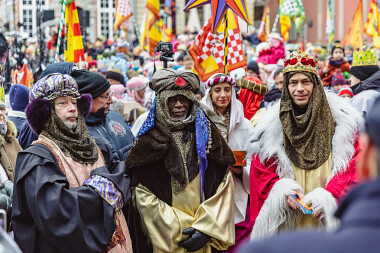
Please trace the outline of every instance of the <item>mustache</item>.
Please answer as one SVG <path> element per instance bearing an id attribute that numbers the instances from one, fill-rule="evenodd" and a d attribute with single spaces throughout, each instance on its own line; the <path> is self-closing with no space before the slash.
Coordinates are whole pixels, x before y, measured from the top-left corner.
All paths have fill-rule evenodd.
<path id="1" fill-rule="evenodd" d="M 79 117 L 75 114 L 69 114 L 64 118 L 66 119 L 76 117 L 74 118 L 78 118 Z"/>

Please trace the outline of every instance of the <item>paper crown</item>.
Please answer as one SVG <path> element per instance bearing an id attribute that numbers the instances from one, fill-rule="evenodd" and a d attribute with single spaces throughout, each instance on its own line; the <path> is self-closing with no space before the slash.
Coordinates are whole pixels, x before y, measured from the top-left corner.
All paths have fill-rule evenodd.
<path id="1" fill-rule="evenodd" d="M 292 53 L 291 53 L 289 57 L 284 63 L 284 69 L 283 73 L 294 71 L 305 71 L 313 73 L 317 75 L 318 77 L 318 72 L 316 66 L 317 62 L 315 58 L 304 52 L 303 51 L 302 46 L 298 47 L 297 52 L 296 54 Z"/>
<path id="2" fill-rule="evenodd" d="M 344 46 L 338 42 L 335 42 L 333 45 L 334 48 L 339 48 L 343 50 L 344 50 Z"/>
<path id="3" fill-rule="evenodd" d="M 378 60 L 376 52 L 374 50 L 368 49 L 365 53 L 363 50 L 355 51 L 354 51 L 353 55 L 352 66 L 363 66 L 374 65 L 378 65 Z"/>

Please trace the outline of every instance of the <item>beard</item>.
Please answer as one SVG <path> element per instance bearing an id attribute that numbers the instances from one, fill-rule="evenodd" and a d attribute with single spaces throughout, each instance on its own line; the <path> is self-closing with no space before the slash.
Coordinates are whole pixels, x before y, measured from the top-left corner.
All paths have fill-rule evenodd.
<path id="1" fill-rule="evenodd" d="M 71 130 L 75 131 L 75 130 L 77 126 L 77 115 L 73 114 L 68 114 L 70 115 L 67 115 L 66 119 L 64 122 L 65 125 Z M 67 119 L 70 118 L 71 118 L 74 117 L 76 118 L 76 121 L 75 122 L 69 121 Z"/>

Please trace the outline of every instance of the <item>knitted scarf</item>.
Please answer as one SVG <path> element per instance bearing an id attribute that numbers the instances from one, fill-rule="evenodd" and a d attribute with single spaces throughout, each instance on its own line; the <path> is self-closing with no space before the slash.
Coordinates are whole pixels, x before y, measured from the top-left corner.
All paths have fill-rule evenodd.
<path id="1" fill-rule="evenodd" d="M 85 164 L 91 164 L 97 161 L 98 157 L 98 151 L 97 146 L 94 139 L 88 133 L 84 118 L 79 112 L 78 117 L 78 121 L 76 129 L 74 130 L 69 129 L 59 117 L 58 117 L 54 111 L 49 119 L 45 124 L 44 128 L 41 133 L 48 138 L 58 145 L 65 155 L 80 163 Z"/>
<path id="2" fill-rule="evenodd" d="M 308 170 L 318 169 L 329 157 L 332 151 L 332 140 L 335 130 L 335 121 L 333 117 L 320 79 L 314 74 L 307 72 L 288 72 L 284 74 L 284 86 L 280 104 L 280 118 L 284 135 L 284 144 L 285 151 L 291 162 L 301 169 Z M 310 78 L 314 85 L 307 109 L 305 113 L 298 116 L 295 116 L 300 113 L 295 112 L 295 107 L 291 99 L 288 88 L 290 76 L 297 73 L 303 73 Z"/>

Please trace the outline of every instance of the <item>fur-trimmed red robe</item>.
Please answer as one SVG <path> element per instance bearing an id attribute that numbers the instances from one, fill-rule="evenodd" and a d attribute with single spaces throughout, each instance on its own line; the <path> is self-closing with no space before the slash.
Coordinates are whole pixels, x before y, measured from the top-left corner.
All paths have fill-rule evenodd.
<path id="1" fill-rule="evenodd" d="M 289 209 L 285 198 L 296 189 L 302 188 L 294 179 L 294 172 L 290 161 L 285 152 L 283 145 L 283 131 L 279 116 L 280 102 L 271 107 L 256 126 L 250 149 L 252 156 L 250 175 L 250 185 L 251 217 L 254 224 L 251 239 L 268 236 L 276 233 L 280 230 L 294 229 L 298 210 Z M 359 149 L 357 135 L 361 119 L 360 114 L 344 100 L 334 94 L 326 93 L 332 114 L 336 122 L 336 127 L 332 142 L 332 174 L 325 188 L 319 187 L 305 195 L 304 201 L 307 200 L 324 212 L 325 220 L 325 228 L 335 228 L 338 224 L 333 215 L 340 197 L 352 187 L 357 181 L 355 164 Z"/>

